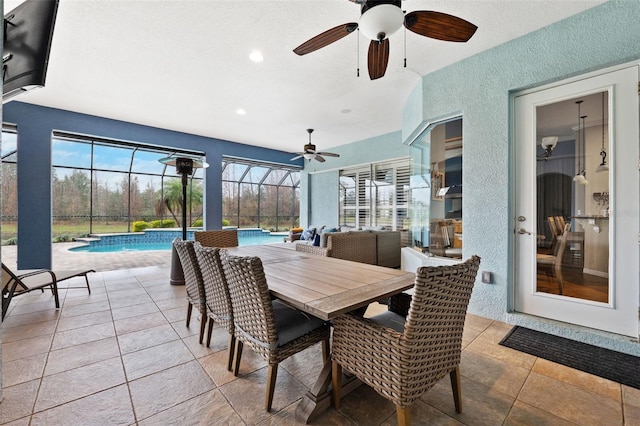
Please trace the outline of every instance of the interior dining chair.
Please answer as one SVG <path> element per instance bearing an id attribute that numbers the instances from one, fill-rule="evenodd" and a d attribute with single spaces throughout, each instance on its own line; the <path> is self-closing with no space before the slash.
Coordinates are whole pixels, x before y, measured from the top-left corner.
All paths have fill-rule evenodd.
<path id="1" fill-rule="evenodd" d="M 212 247 L 203 247 L 198 241 L 194 245 L 196 255 L 203 279 L 204 285 L 206 313 L 208 318 L 207 341 L 206 346 L 209 347 L 211 340 L 214 323 L 217 323 L 226 328 L 229 334 L 228 349 L 228 362 L 227 369 L 231 371 L 232 367 L 235 343 L 233 317 L 231 301 L 229 293 L 229 289 L 224 272 L 220 255 L 220 249 Z"/>
<path id="2" fill-rule="evenodd" d="M 236 247 L 239 245 L 238 238 L 238 233 L 236 229 L 227 229 L 223 230 L 212 230 L 194 231 L 194 239 L 202 245 L 206 247 L 219 247 L 217 248 Z"/>
<path id="3" fill-rule="evenodd" d="M 558 284 L 559 288 L 559 294 L 564 295 L 564 285 L 562 271 L 562 267 L 563 257 L 569 238 L 571 223 L 566 223 L 563 231 L 560 236 L 557 237 L 557 243 L 554 248 L 555 252 L 551 254 L 536 253 L 536 258 L 537 268 L 547 270 L 545 271 L 550 271 L 555 280 Z"/>
<path id="4" fill-rule="evenodd" d="M 410 425 L 410 406 L 447 374 L 450 376 L 456 411 L 462 412 L 459 363 L 461 356 L 462 336 L 468 304 L 481 260 L 478 256 L 473 256 L 466 261 L 452 266 L 424 267 L 417 268 L 414 291 L 406 318 L 390 311 L 365 319 L 351 312 L 333 319 L 332 361 L 332 377 L 333 403 L 336 408 L 340 407 L 342 368 L 347 370 L 382 396 L 395 403 L 398 425 Z"/>
<path id="5" fill-rule="evenodd" d="M 233 256 L 223 251 L 222 260 L 230 292 L 235 329 L 236 343 L 233 374 L 237 376 L 242 354 L 243 346 L 246 345 L 268 362 L 267 389 L 265 404 L 266 411 L 271 411 L 278 367 L 279 363 L 292 355 L 310 347 L 319 342 L 323 342 L 323 358 L 328 359 L 330 330 L 325 321 L 291 307 L 278 299 L 272 300 L 260 258 Z"/>
<path id="6" fill-rule="evenodd" d="M 204 333 L 207 319 L 205 293 L 203 280 L 202 276 L 195 252 L 193 241 L 185 241 L 177 238 L 172 242 L 179 257 L 184 274 L 186 295 L 188 302 L 186 325 L 189 328 L 193 305 L 197 308 L 200 313 L 201 319 L 199 339 L 199 343 L 203 343 Z"/>

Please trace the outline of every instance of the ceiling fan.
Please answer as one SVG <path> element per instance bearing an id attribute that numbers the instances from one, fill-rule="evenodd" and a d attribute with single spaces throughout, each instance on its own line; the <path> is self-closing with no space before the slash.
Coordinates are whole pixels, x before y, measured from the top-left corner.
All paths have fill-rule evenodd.
<path id="1" fill-rule="evenodd" d="M 380 78 L 385 74 L 389 57 L 389 36 L 396 32 L 403 25 L 407 29 L 420 35 L 445 41 L 466 42 L 472 37 L 478 27 L 463 19 L 443 13 L 434 11 L 413 11 L 405 15 L 401 8 L 401 0 L 349 0 L 361 5 L 361 16 L 358 23 L 352 22 L 336 26 L 308 40 L 293 50 L 297 55 L 305 55 L 328 45 L 352 33 L 357 29 L 365 36 L 371 40 L 368 52 L 368 67 L 369 75 L 372 80 Z"/>
<path id="2" fill-rule="evenodd" d="M 302 157 L 310 161 L 313 159 L 315 159 L 320 162 L 325 162 L 323 156 L 334 157 L 339 157 L 339 154 L 328 152 L 320 152 L 316 151 L 316 146 L 311 143 L 311 134 L 315 129 L 307 129 L 309 136 L 309 143 L 304 145 L 304 152 L 298 152 L 296 157 L 292 158 L 290 161 L 296 160 Z"/>

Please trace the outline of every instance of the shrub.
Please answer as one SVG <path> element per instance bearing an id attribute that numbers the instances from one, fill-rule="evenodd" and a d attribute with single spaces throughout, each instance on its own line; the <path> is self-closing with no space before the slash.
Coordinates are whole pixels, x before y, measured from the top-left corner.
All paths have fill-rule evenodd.
<path id="1" fill-rule="evenodd" d="M 150 226 L 150 224 L 144 221 L 135 221 L 134 223 L 133 221 L 132 228 L 133 232 L 141 232 L 143 231 Z"/>
<path id="2" fill-rule="evenodd" d="M 229 220 L 225 219 L 223 219 L 222 222 L 222 226 L 229 226 L 230 224 Z"/>
<path id="3" fill-rule="evenodd" d="M 194 221 L 191 226 L 194 227 L 202 227 L 203 225 L 203 221 L 202 219 L 198 219 Z"/>
<path id="4" fill-rule="evenodd" d="M 149 222 L 149 227 L 152 228 L 172 228 L 176 227 L 176 222 L 173 220 L 168 219 L 166 220 L 156 220 Z"/>
<path id="5" fill-rule="evenodd" d="M 17 238 L 10 238 L 8 239 L 3 241 L 2 244 L 3 245 L 17 245 Z"/>

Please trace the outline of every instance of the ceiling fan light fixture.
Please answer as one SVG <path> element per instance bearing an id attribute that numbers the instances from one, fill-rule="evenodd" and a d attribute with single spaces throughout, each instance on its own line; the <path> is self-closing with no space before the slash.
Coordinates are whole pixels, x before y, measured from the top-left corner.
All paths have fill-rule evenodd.
<path id="1" fill-rule="evenodd" d="M 366 37 L 372 40 L 380 40 L 388 37 L 396 32 L 402 27 L 404 20 L 404 14 L 400 7 L 390 4 L 380 4 L 366 10 L 361 16 L 358 25 L 360 32 Z"/>

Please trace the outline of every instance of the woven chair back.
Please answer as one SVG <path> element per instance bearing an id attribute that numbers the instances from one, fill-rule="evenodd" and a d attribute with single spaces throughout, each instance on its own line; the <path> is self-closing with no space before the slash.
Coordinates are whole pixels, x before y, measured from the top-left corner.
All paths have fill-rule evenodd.
<path id="1" fill-rule="evenodd" d="M 207 247 L 203 247 L 200 243 L 196 242 L 194 246 L 197 259 L 203 277 L 206 307 L 207 315 L 227 328 L 230 334 L 234 333 L 232 308 L 228 285 L 225 277 L 219 248 Z"/>
<path id="2" fill-rule="evenodd" d="M 175 239 L 173 243 L 181 263 L 184 274 L 185 284 L 185 288 L 188 300 L 199 308 L 203 313 L 205 308 L 205 296 L 204 285 L 201 272 L 198 264 L 193 241 L 184 241 L 180 239 Z"/>
<path id="3" fill-rule="evenodd" d="M 195 231 L 194 234 L 195 241 L 206 247 L 216 247 L 220 248 L 233 247 L 238 247 L 238 234 L 236 229 L 229 230 L 215 230 Z"/>
<path id="4" fill-rule="evenodd" d="M 467 309 L 481 259 L 477 256 L 472 256 L 468 261 L 451 266 L 421 267 L 417 269 L 414 291 L 404 329 L 403 344 L 407 347 L 406 357 L 410 364 L 421 363 L 438 367 L 444 375 L 460 363 L 460 356 L 463 331 Z"/>
<path id="5" fill-rule="evenodd" d="M 277 332 L 274 319 L 272 302 L 261 260 L 257 257 L 248 256 L 244 257 L 230 255 L 223 250 L 222 259 L 225 274 L 229 287 L 230 297 L 232 306 L 236 338 L 249 346 L 264 358 L 269 359 L 272 348 L 277 345 Z"/>

